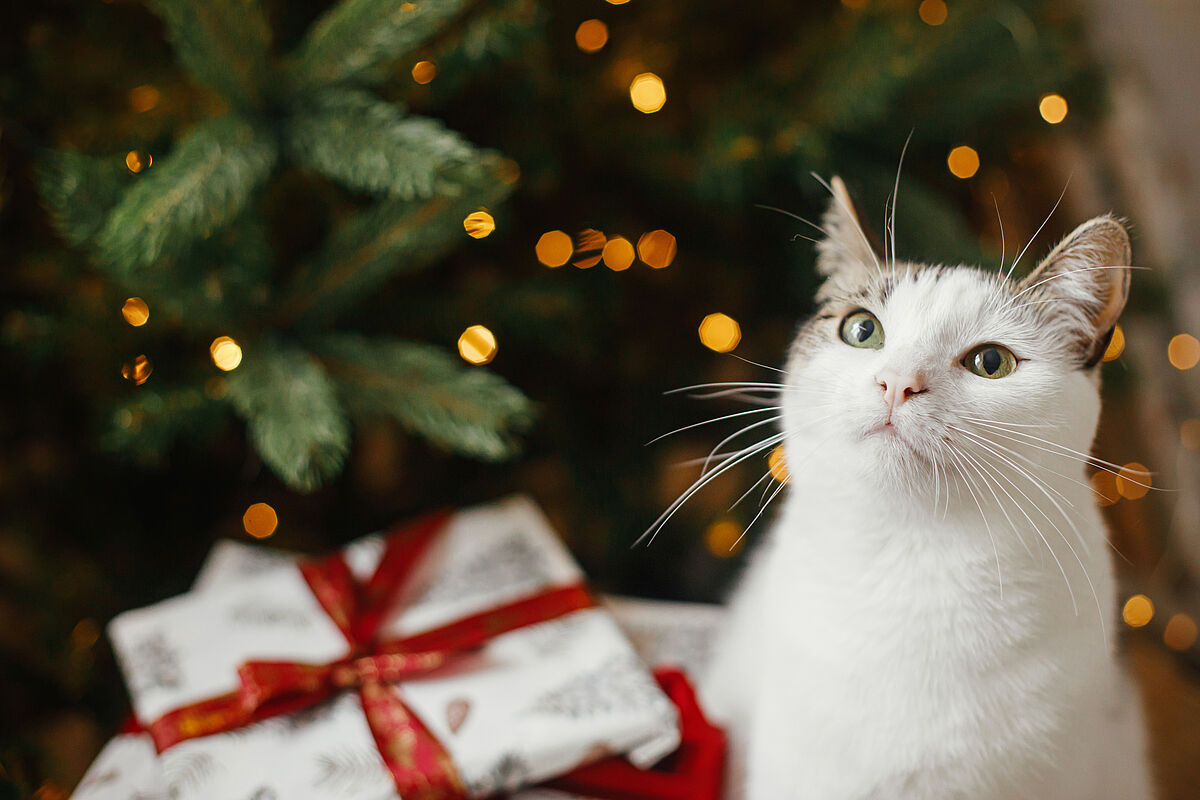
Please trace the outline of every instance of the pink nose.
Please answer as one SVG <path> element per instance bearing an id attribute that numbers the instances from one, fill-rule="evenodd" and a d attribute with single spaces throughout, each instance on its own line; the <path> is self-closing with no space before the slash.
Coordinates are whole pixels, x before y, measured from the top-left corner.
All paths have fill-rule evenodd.
<path id="1" fill-rule="evenodd" d="M 894 410 L 912 397 L 926 391 L 925 381 L 924 377 L 920 371 L 909 371 L 901 372 L 887 367 L 876 375 L 876 381 L 882 390 L 885 404 Z"/>

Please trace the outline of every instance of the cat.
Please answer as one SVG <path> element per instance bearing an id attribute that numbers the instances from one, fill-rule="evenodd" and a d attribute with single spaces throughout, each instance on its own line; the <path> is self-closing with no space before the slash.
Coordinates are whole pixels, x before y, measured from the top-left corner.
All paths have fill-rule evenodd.
<path id="1" fill-rule="evenodd" d="M 965 266 L 931 266 L 882 258 L 868 241 L 843 183 L 835 177 L 818 247 L 818 310 L 796 333 L 777 389 L 789 479 L 781 512 L 751 560 L 731 602 L 730 620 L 701 689 L 707 708 L 728 727 L 734 747 L 730 796 L 750 800 L 987 799 L 1144 800 L 1153 797 L 1140 703 L 1116 649 L 1116 590 L 1105 530 L 1084 470 L 1100 413 L 1099 362 L 1129 293 L 1131 251 L 1127 231 L 1114 216 L 1100 216 L 1073 230 L 1025 280 Z"/>

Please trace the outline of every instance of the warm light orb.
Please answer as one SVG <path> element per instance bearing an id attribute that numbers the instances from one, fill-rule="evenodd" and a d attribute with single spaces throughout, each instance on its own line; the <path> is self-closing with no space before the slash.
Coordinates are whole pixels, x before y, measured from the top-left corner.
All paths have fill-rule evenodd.
<path id="1" fill-rule="evenodd" d="M 1177 613 L 1170 618 L 1164 630 L 1163 636 L 1164 642 L 1169 649 L 1182 652 L 1190 649 L 1197 640 L 1198 631 L 1196 622 L 1188 615 L 1184 613 Z"/>
<path id="2" fill-rule="evenodd" d="M 629 2 L 629 0 L 607 0 L 608 3 L 612 5 L 621 5 L 625 4 Z"/>
<path id="3" fill-rule="evenodd" d="M 1102 361 L 1107 362 L 1112 361 L 1118 358 L 1123 352 L 1126 342 L 1122 327 L 1118 323 L 1114 328 L 1112 336 L 1103 356 Z"/>
<path id="4" fill-rule="evenodd" d="M 736 348 L 740 342 L 741 334 L 740 327 L 736 320 L 723 313 L 712 313 L 703 318 L 698 330 L 700 341 L 708 348 L 720 353 L 729 352 Z"/>
<path id="5" fill-rule="evenodd" d="M 1090 481 L 1098 504 L 1103 507 L 1114 505 L 1120 500 L 1120 493 L 1117 488 L 1115 476 L 1110 472 L 1102 470 L 1092 474 Z"/>
<path id="6" fill-rule="evenodd" d="M 789 474 L 787 469 L 786 460 L 785 446 L 781 444 L 775 447 L 771 452 L 768 458 L 768 464 L 770 473 L 773 479 L 782 484 L 787 483 L 789 479 Z"/>
<path id="7" fill-rule="evenodd" d="M 604 47 L 608 39 L 608 30 L 606 25 L 603 21 L 596 19 L 590 19 L 581 23 L 576 30 L 575 37 L 578 48 L 587 53 L 595 53 Z"/>
<path id="8" fill-rule="evenodd" d="M 271 536 L 276 530 L 278 523 L 276 511 L 268 503 L 258 502 L 249 506 L 243 516 L 243 527 L 250 536 L 261 539 Z"/>
<path id="9" fill-rule="evenodd" d="M 134 150 L 128 152 L 125 158 L 125 162 L 128 169 L 134 173 L 139 173 L 152 165 L 152 158 L 150 154 Z"/>
<path id="10" fill-rule="evenodd" d="M 122 307 L 122 316 L 128 324 L 134 327 L 140 327 L 146 324 L 149 318 L 149 312 L 147 304 L 139 297 L 131 297 L 126 299 Z"/>
<path id="11" fill-rule="evenodd" d="M 417 62 L 412 68 L 411 72 L 413 80 L 418 84 L 424 85 L 429 83 L 436 77 L 438 70 L 437 66 L 431 61 L 423 60 Z"/>
<path id="12" fill-rule="evenodd" d="M 921 20 L 931 26 L 939 26 L 945 22 L 948 14 L 948 10 L 944 0 L 923 0 L 918 9 L 918 13 Z"/>
<path id="13" fill-rule="evenodd" d="M 1190 370 L 1200 362 L 1200 340 L 1189 334 L 1178 334 L 1171 339 L 1168 346 L 1168 359 L 1172 366 L 1180 370 Z"/>
<path id="14" fill-rule="evenodd" d="M 601 260 L 603 249 L 608 241 L 604 233 L 595 229 L 585 229 L 578 234 L 575 246 L 575 251 L 580 257 L 572 263 L 580 269 L 588 269 L 598 264 Z"/>
<path id="15" fill-rule="evenodd" d="M 484 238 L 491 234 L 495 229 L 495 222 L 493 217 L 487 211 L 481 210 L 470 214 L 465 218 L 463 223 L 466 233 L 473 238 L 478 239 Z"/>
<path id="16" fill-rule="evenodd" d="M 635 258 L 635 251 L 631 241 L 620 235 L 610 238 L 604 246 L 602 252 L 602 257 L 605 265 L 613 271 L 624 271 L 631 266 Z"/>
<path id="17" fill-rule="evenodd" d="M 1145 466 L 1137 462 L 1130 462 L 1122 467 L 1115 479 L 1116 488 L 1122 497 L 1132 500 L 1141 498 L 1147 494 L 1152 484 L 1151 475 Z"/>
<path id="18" fill-rule="evenodd" d="M 1126 624 L 1134 628 L 1144 627 L 1152 620 L 1154 613 L 1154 604 L 1145 594 L 1135 594 L 1127 600 L 1123 608 L 1122 617 Z"/>
<path id="19" fill-rule="evenodd" d="M 645 72 L 633 77 L 629 90 L 632 103 L 637 110 L 647 114 L 656 112 L 662 108 L 666 101 L 666 93 L 664 85 L 660 77 L 653 73 Z"/>
<path id="20" fill-rule="evenodd" d="M 535 251 L 538 261 L 548 267 L 555 268 L 560 267 L 568 262 L 574 251 L 573 245 L 570 236 L 561 230 L 555 230 L 544 233 L 539 239 L 535 247 Z"/>
<path id="21" fill-rule="evenodd" d="M 1200 418 L 1191 418 L 1181 423 L 1180 430 L 1180 437 L 1182 445 L 1189 450 L 1200 450 Z"/>
<path id="22" fill-rule="evenodd" d="M 727 558 L 736 554 L 742 547 L 742 538 L 744 531 L 737 523 L 729 520 L 719 520 L 709 525 L 705 532 L 705 544 L 710 553 L 721 558 Z"/>
<path id="23" fill-rule="evenodd" d="M 961 145 L 953 148 L 948 155 L 947 162 L 949 169 L 954 176 L 964 180 L 973 177 L 980 168 L 980 160 L 978 154 L 972 147 Z"/>
<path id="24" fill-rule="evenodd" d="M 460 355 L 463 359 L 472 364 L 479 365 L 486 364 L 493 360 L 498 349 L 497 342 L 492 332 L 483 325 L 471 325 L 460 336 L 457 344 Z"/>
<path id="25" fill-rule="evenodd" d="M 151 110 L 157 106 L 161 99 L 161 92 L 154 85 L 141 85 L 131 90 L 128 96 L 130 107 L 134 112 L 141 113 Z"/>
<path id="26" fill-rule="evenodd" d="M 223 371 L 231 371 L 240 365 L 243 355 L 242 350 L 235 340 L 227 336 L 222 336 L 213 340 L 210 346 L 210 354 L 214 364 Z"/>
<path id="27" fill-rule="evenodd" d="M 94 619 L 86 618 L 77 623 L 72 630 L 71 635 L 72 643 L 78 649 L 86 649 L 95 645 L 99 638 L 100 634 L 100 627 Z"/>
<path id="28" fill-rule="evenodd" d="M 1060 95 L 1056 93 L 1050 93 L 1042 96 L 1039 102 L 1039 113 L 1046 122 L 1053 125 L 1061 123 L 1067 115 L 1068 111 L 1068 106 L 1066 100 Z"/>
<path id="29" fill-rule="evenodd" d="M 670 265 L 676 254 L 676 240 L 674 236 L 665 230 L 655 230 L 643 234 L 639 239 L 637 246 L 638 257 L 649 266 L 655 269 L 661 269 Z"/>
<path id="30" fill-rule="evenodd" d="M 143 355 L 139 355 L 130 363 L 123 364 L 121 372 L 122 376 L 136 385 L 143 385 L 153 372 L 153 367 L 147 356 Z"/>

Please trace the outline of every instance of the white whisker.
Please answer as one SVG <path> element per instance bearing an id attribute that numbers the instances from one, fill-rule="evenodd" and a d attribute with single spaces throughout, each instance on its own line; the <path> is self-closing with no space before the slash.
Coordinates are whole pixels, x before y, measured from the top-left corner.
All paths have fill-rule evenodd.
<path id="1" fill-rule="evenodd" d="M 772 411 L 777 411 L 782 410 L 777 406 L 768 406 L 770 407 L 759 408 L 733 413 L 719 417 L 706 420 L 678 428 L 669 432 L 662 434 L 647 442 L 645 446 L 648 446 L 670 436 L 689 430 L 706 425 L 752 414 L 759 414 Z"/>

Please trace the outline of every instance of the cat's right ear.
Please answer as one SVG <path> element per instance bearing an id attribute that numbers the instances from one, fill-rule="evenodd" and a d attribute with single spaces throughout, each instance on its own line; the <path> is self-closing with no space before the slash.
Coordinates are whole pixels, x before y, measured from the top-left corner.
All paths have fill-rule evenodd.
<path id="1" fill-rule="evenodd" d="M 844 183 L 840 178 L 835 176 L 830 183 L 832 198 L 821 220 L 825 238 L 817 244 L 817 270 L 828 279 L 820 294 L 828 294 L 831 289 L 852 290 L 866 282 L 881 271 L 881 261 L 872 245 L 867 232 L 860 219 Z"/>

